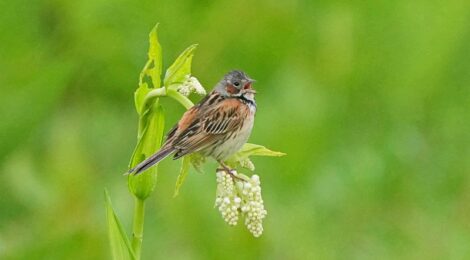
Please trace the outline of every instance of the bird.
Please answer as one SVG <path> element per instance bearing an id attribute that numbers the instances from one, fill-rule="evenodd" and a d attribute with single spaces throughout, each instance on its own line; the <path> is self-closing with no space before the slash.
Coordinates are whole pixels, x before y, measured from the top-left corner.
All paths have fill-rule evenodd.
<path id="1" fill-rule="evenodd" d="M 174 160 L 193 153 L 199 153 L 206 157 L 212 157 L 219 163 L 222 168 L 218 169 L 224 170 L 233 177 L 235 177 L 231 169 L 223 162 L 239 150 L 247 141 L 252 132 L 256 110 L 255 96 L 256 92 L 251 85 L 256 81 L 249 77 L 246 73 L 240 70 L 234 70 L 227 73 L 201 101 L 185 112 L 176 125 L 168 132 L 166 140 L 158 151 L 128 171 L 128 174 L 138 175 L 159 162 L 171 154 Z"/>

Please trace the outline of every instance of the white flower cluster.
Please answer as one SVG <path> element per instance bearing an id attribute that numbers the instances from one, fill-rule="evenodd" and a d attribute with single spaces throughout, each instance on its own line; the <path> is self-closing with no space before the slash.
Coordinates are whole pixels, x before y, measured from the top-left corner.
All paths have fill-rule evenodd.
<path id="1" fill-rule="evenodd" d="M 264 207 L 264 204 L 262 199 L 261 192 L 260 180 L 258 175 L 253 175 L 250 180 L 250 181 L 243 184 L 242 194 L 245 199 L 246 203 L 241 207 L 242 212 L 245 213 L 245 224 L 250 232 L 256 237 L 258 237 L 262 234 L 263 230 L 262 221 L 267 214 L 267 212 Z"/>
<path id="2" fill-rule="evenodd" d="M 182 94 L 185 96 L 189 96 L 190 93 L 194 92 L 200 95 L 205 95 L 206 93 L 205 89 L 204 88 L 200 83 L 196 77 L 193 77 L 188 75 L 186 78 L 185 82 L 179 86 L 177 90 Z"/>
<path id="3" fill-rule="evenodd" d="M 224 219 L 228 224 L 233 226 L 237 224 L 238 220 L 238 216 L 239 214 L 238 209 L 240 206 L 241 199 L 235 196 L 235 187 L 231 177 L 224 172 L 217 172 L 217 181 L 218 185 L 217 190 L 216 206 L 217 206 Z"/>
<path id="4" fill-rule="evenodd" d="M 219 171 L 217 174 L 217 195 L 215 205 L 219 210 L 225 221 L 230 225 L 236 225 L 240 214 L 245 217 L 245 224 L 248 229 L 255 237 L 259 237 L 263 233 L 262 221 L 267 214 L 267 211 L 265 210 L 261 194 L 261 189 L 259 177 L 258 175 L 254 175 L 250 178 L 242 174 L 233 173 L 238 178 L 233 178 L 224 171 Z"/>

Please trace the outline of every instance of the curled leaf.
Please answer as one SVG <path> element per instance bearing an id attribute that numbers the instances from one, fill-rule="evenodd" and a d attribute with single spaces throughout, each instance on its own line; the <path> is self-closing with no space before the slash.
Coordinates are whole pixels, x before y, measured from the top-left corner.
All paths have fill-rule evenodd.
<path id="1" fill-rule="evenodd" d="M 132 168 L 145 159 L 149 157 L 159 149 L 162 142 L 164 131 L 164 115 L 162 106 L 157 102 L 153 107 L 153 108 L 147 112 L 140 127 L 143 128 L 139 132 L 137 144 L 131 159 L 129 167 Z M 157 177 L 157 165 L 138 175 L 129 175 L 128 180 L 128 185 L 131 192 L 137 197 L 143 200 L 147 198 L 155 188 Z"/>
<path id="2" fill-rule="evenodd" d="M 151 89 L 148 86 L 148 84 L 144 82 L 145 83 L 140 84 L 139 86 L 134 93 L 134 97 L 135 107 L 138 114 L 141 115 L 145 112 L 143 107 L 146 95 L 150 92 Z"/>

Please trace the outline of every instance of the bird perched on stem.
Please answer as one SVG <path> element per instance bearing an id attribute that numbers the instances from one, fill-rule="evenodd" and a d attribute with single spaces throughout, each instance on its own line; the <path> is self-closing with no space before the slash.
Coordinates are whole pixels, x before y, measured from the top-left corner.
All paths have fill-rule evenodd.
<path id="1" fill-rule="evenodd" d="M 128 173 L 135 174 L 139 174 L 171 154 L 174 154 L 173 159 L 177 159 L 183 156 L 196 152 L 198 152 L 205 156 L 212 157 L 220 164 L 222 168 L 233 177 L 235 177 L 230 169 L 224 162 L 224 161 L 240 149 L 247 141 L 252 131 L 256 109 L 255 96 L 256 91 L 251 87 L 254 80 L 250 78 L 243 71 L 235 70 L 225 75 L 210 93 L 197 104 L 187 111 L 184 114 L 177 124 L 170 130 L 165 141 L 160 150 L 131 169 Z"/>

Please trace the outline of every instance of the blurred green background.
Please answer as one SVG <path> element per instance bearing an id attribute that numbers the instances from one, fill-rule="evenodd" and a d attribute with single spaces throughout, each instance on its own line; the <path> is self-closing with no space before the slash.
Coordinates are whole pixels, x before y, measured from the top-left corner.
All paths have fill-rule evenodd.
<path id="1" fill-rule="evenodd" d="M 251 141 L 288 154 L 281 158 L 255 157 L 256 171 L 261 177 L 267 215 L 263 237 L 255 240 L 240 222 L 236 228 L 227 226 L 213 206 L 215 197 L 215 163 L 209 162 L 203 175 L 192 170 L 178 197 L 172 198 L 179 162 L 167 160 L 162 163 L 156 191 L 148 201 L 143 248 L 143 259 L 350 259 L 470 259 L 470 1 L 436 1 L 268 1 L 117 1 L 93 0 L 76 1 L 54 0 L 36 1 L 17 0 L 0 2 L 0 87 L 0 259 L 110 259 L 105 216 L 103 189 L 108 187 L 117 212 L 129 233 L 131 229 L 133 201 L 128 192 L 124 172 L 136 141 L 137 116 L 132 103 L 139 73 L 146 61 L 149 30 L 160 21 L 159 37 L 163 48 L 165 68 L 191 43 L 200 43 L 193 61 L 193 73 L 209 89 L 230 69 L 243 69 L 256 80 L 258 115 Z M 171 100 L 164 101 L 169 129 L 185 110 Z"/>

